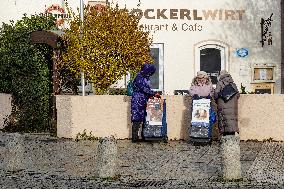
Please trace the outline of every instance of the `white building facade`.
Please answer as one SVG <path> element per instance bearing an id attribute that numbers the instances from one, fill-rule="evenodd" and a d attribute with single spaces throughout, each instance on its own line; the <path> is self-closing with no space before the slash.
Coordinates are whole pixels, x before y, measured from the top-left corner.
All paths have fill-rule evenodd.
<path id="1" fill-rule="evenodd" d="M 237 85 L 240 89 L 241 84 L 246 87 L 247 91 L 265 92 L 272 93 L 281 93 L 281 0 L 204 0 L 197 1 L 191 0 L 141 0 L 141 3 L 137 0 L 110 0 L 110 4 L 114 4 L 118 3 L 121 8 L 126 7 L 141 18 L 140 23 L 144 31 L 149 31 L 153 39 L 152 52 L 158 71 L 152 80 L 152 84 L 155 89 L 161 91 L 165 94 L 173 94 L 177 90 L 185 90 L 189 89 L 191 82 L 197 71 L 202 70 L 208 72 L 212 79 L 213 83 L 215 83 L 220 70 L 225 69 L 231 74 Z M 0 21 L 3 22 L 20 19 L 24 13 L 28 14 L 43 13 L 51 6 L 56 4 L 65 9 L 64 1 L 60 0 L 2 0 L 1 4 Z M 69 6 L 75 10 L 79 5 L 79 0 L 68 0 Z M 84 0 L 84 4 L 93 3 L 99 3 L 99 1 L 90 1 Z M 59 18 L 64 16 L 61 8 L 57 14 Z"/>

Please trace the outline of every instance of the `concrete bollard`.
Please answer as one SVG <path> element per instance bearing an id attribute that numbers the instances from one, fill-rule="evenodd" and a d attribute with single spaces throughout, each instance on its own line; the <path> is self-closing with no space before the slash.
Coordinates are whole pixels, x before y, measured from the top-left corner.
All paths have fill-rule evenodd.
<path id="1" fill-rule="evenodd" d="M 116 176 L 117 166 L 117 140 L 112 137 L 110 138 L 104 138 L 99 141 L 98 146 L 98 155 L 97 168 L 97 172 L 96 176 L 100 177 L 101 178 L 107 178 L 114 177 Z"/>
<path id="2" fill-rule="evenodd" d="M 239 136 L 232 135 L 228 135 L 226 136 L 222 136 L 221 140 L 222 158 L 222 164 L 223 178 L 227 180 L 241 179 L 241 171 L 240 152 L 240 140 Z"/>
<path id="3" fill-rule="evenodd" d="M 4 157 L 4 164 L 3 166 L 5 170 L 10 171 L 15 171 L 23 169 L 23 160 L 24 148 L 23 146 L 24 138 L 22 135 L 17 133 L 12 133 L 14 134 L 7 134 L 6 137 L 7 137 L 6 140 L 7 143 L 6 148 L 6 153 Z"/>

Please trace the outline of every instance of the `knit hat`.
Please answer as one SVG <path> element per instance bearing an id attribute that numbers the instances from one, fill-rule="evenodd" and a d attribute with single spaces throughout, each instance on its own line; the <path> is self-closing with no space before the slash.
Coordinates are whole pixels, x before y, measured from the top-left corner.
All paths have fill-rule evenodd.
<path id="1" fill-rule="evenodd" d="M 220 75 L 224 75 L 229 73 L 225 70 L 221 70 L 223 71 L 220 71 Z"/>
<path id="2" fill-rule="evenodd" d="M 197 75 L 196 77 L 200 78 L 204 78 L 208 77 L 207 73 L 204 71 L 199 71 L 198 70 Z"/>

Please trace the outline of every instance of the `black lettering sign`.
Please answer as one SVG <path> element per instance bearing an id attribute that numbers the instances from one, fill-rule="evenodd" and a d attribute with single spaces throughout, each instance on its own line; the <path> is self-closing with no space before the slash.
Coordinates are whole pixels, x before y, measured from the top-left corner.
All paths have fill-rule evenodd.
<path id="1" fill-rule="evenodd" d="M 269 29 L 271 26 L 273 19 L 272 21 L 273 12 L 269 18 L 265 20 L 262 17 L 261 20 L 261 41 L 260 41 L 262 45 L 263 48 L 264 45 L 264 43 L 266 40 L 268 45 L 272 45 L 272 35 L 270 31 L 269 30 Z"/>

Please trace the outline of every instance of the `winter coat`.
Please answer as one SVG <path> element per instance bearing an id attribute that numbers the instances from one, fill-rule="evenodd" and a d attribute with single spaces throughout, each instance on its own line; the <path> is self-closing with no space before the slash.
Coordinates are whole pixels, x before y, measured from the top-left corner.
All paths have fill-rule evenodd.
<path id="1" fill-rule="evenodd" d="M 219 93 L 223 90 L 225 86 L 231 83 L 231 84 L 236 91 L 238 91 L 237 87 L 232 78 L 230 74 L 223 74 L 225 75 L 221 75 L 219 80 L 216 86 L 214 97 L 216 99 L 218 107 L 218 111 L 219 127 L 221 133 L 226 132 L 239 132 L 238 123 L 238 99 L 240 95 L 239 92 L 231 99 L 227 102 L 225 103 L 221 97 L 219 97 Z"/>
<path id="2" fill-rule="evenodd" d="M 154 65 L 150 64 L 144 64 L 141 70 L 137 75 L 133 82 L 133 90 L 131 102 L 131 121 L 134 122 L 143 122 L 145 118 L 146 112 L 146 105 L 149 98 L 150 97 L 155 95 L 155 93 L 150 87 L 150 82 L 149 77 L 155 73 L 156 69 Z"/>
<path id="3" fill-rule="evenodd" d="M 212 84 L 207 84 L 209 85 L 203 84 L 205 85 L 192 85 L 189 90 L 190 97 L 191 96 L 197 95 L 201 97 L 202 96 L 204 97 L 209 96 L 213 97 L 214 93 L 214 90 Z"/>
<path id="4" fill-rule="evenodd" d="M 196 76 L 193 80 L 192 85 L 189 90 L 189 94 L 192 98 L 192 99 L 196 98 L 195 95 L 199 95 L 197 96 L 202 97 L 208 98 L 210 96 L 211 101 L 211 105 L 216 113 L 217 113 L 217 106 L 214 100 L 214 89 L 212 84 L 211 81 L 206 84 L 198 84 L 196 81 Z M 218 120 L 211 126 L 213 127 L 212 136 L 213 140 L 219 140 L 218 124 Z M 192 109 L 192 101 L 190 105 Z M 190 121 L 191 119 L 191 113 L 190 115 Z M 189 127 L 188 129 L 190 129 Z"/>

